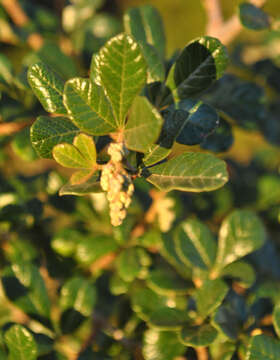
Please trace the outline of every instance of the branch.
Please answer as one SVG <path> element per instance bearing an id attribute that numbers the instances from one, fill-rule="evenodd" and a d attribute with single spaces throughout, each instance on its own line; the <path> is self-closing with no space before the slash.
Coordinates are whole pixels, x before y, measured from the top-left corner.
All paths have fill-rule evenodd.
<path id="1" fill-rule="evenodd" d="M 207 35 L 215 37 L 219 39 L 223 43 L 227 45 L 236 38 L 241 31 L 242 30 L 242 26 L 239 19 L 238 15 L 233 15 L 228 21 L 224 21 L 221 8 L 220 0 L 203 0 L 203 3 L 208 19 L 206 30 Z M 261 7 L 266 3 L 266 0 L 250 0 L 250 3 L 256 6 Z"/>
<path id="2" fill-rule="evenodd" d="M 0 123 L 0 136 L 8 136 L 18 132 L 26 127 L 31 125 L 33 122 L 34 121 L 30 121 L 28 122 L 22 122 L 18 123 L 14 122 L 8 123 Z"/>

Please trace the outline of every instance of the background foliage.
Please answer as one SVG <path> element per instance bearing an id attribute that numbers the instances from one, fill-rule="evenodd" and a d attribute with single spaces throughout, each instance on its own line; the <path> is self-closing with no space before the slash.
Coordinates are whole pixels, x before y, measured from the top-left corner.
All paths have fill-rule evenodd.
<path id="1" fill-rule="evenodd" d="M 119 227 L 111 227 L 106 200 L 102 193 L 79 197 L 58 195 L 59 190 L 66 182 L 72 172 L 49 160 L 41 160 L 31 144 L 29 134 L 30 126 L 38 115 L 48 115 L 34 95 L 27 81 L 27 70 L 30 65 L 42 61 L 59 73 L 65 80 L 77 76 L 85 77 L 94 72 L 92 57 L 109 38 L 123 31 L 122 18 L 124 11 L 133 5 L 143 5 L 147 1 L 100 1 L 75 0 L 68 2 L 19 1 L 27 18 L 13 18 L 3 0 L 0 7 L 0 88 L 1 92 L 0 113 L 0 209 L 1 277 L 0 308 L 1 318 L 0 359 L 133 359 L 158 360 L 185 359 L 279 359 L 280 347 L 279 285 L 280 275 L 279 235 L 280 187 L 279 168 L 280 162 L 279 83 L 279 31 L 277 23 L 278 1 L 268 0 L 264 8 L 268 15 L 237 7 L 238 1 L 222 1 L 225 18 L 238 12 L 245 28 L 229 45 L 230 64 L 225 75 L 199 97 L 208 107 L 192 118 L 192 125 L 208 135 L 201 137 L 199 132 L 177 140 L 172 150 L 174 156 L 189 150 L 198 154 L 210 152 L 228 163 L 229 182 L 217 191 L 195 194 L 173 191 L 167 195 L 141 179 L 136 180 L 136 191 L 125 222 Z M 167 35 L 167 60 L 165 65 L 168 69 L 176 57 L 172 56 L 177 48 L 182 48 L 195 37 L 204 35 L 207 15 L 198 1 L 160 1 L 149 2 L 158 8 L 163 17 Z M 218 112 L 220 124 L 207 132 L 207 121 Z M 265 28 L 259 32 L 251 30 L 261 23 Z M 192 108 L 192 102 L 181 106 Z"/>

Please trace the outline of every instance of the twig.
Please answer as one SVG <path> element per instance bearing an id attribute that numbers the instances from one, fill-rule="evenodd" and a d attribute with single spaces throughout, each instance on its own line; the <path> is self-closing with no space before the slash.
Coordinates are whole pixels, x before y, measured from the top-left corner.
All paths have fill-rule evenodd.
<path id="1" fill-rule="evenodd" d="M 29 17 L 27 15 L 22 8 L 18 0 L 2 0 L 1 4 L 9 15 L 15 25 L 19 27 L 23 27 L 27 25 L 30 21 Z M 44 41 L 42 36 L 40 34 L 36 33 L 31 33 L 27 39 L 27 42 L 33 50 L 37 50 L 42 46 Z"/>
<path id="2" fill-rule="evenodd" d="M 8 136 L 18 132 L 26 127 L 31 125 L 34 122 L 30 121 L 28 122 L 22 122 L 18 123 L 14 122 L 8 123 L 0 123 L 0 136 Z"/>
<path id="3" fill-rule="evenodd" d="M 222 14 L 220 0 L 203 0 L 203 4 L 207 14 L 208 18 L 207 26 L 206 27 L 206 31 L 207 35 L 215 37 L 220 39 L 222 43 L 227 44 L 234 40 L 235 37 L 241 32 L 242 28 L 239 18 L 236 14 L 232 16 L 228 21 L 224 21 Z M 250 3 L 256 6 L 261 7 L 266 3 L 266 0 L 250 0 Z"/>
<path id="4" fill-rule="evenodd" d="M 197 358 L 199 360 L 207 360 L 209 359 L 208 354 L 207 348 L 205 347 L 198 347 L 194 350 L 196 350 Z"/>

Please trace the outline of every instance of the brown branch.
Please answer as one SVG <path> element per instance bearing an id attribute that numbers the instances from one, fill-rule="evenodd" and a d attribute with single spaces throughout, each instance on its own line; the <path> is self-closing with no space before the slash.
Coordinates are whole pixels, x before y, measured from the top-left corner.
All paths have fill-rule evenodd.
<path id="1" fill-rule="evenodd" d="M 220 0 L 203 0 L 203 4 L 208 18 L 206 29 L 207 35 L 215 37 L 221 40 L 221 43 L 228 44 L 235 39 L 242 30 L 242 26 L 239 20 L 238 14 L 233 15 L 229 20 L 225 21 L 223 19 L 221 8 Z M 261 7 L 266 3 L 266 0 L 250 0 L 250 4 L 251 3 L 256 6 Z"/>
<path id="2" fill-rule="evenodd" d="M 18 0 L 2 0 L 1 4 L 8 14 L 15 25 L 19 27 L 23 27 L 27 25 L 30 21 L 29 17 L 27 15 L 22 8 Z M 42 46 L 44 41 L 42 36 L 40 34 L 36 33 L 31 33 L 27 39 L 27 42 L 32 49 L 37 50 Z"/>
<path id="3" fill-rule="evenodd" d="M 208 352 L 206 347 L 198 347 L 194 350 L 196 350 L 197 358 L 199 360 L 207 360 L 209 359 Z"/>
<path id="4" fill-rule="evenodd" d="M 20 131 L 26 127 L 31 125 L 33 122 L 34 121 L 31 121 L 27 122 L 22 122 L 18 123 L 14 122 L 8 123 L 0 123 L 0 136 L 7 136 L 11 135 Z"/>

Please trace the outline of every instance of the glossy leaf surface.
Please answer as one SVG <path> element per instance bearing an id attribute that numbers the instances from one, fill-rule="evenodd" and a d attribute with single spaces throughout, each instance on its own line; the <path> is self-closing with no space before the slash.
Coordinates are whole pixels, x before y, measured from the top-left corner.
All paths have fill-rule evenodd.
<path id="1" fill-rule="evenodd" d="M 117 126 L 121 128 L 124 124 L 126 115 L 134 100 L 145 84 L 147 75 L 147 67 L 139 46 L 130 35 L 124 34 L 120 34 L 107 42 L 105 46 L 101 50 L 99 56 L 98 71 L 106 94 L 111 102 Z"/>
<path id="2" fill-rule="evenodd" d="M 103 135 L 112 132 L 117 126 L 110 104 L 102 88 L 96 84 L 87 79 L 75 78 L 68 81 L 65 86 L 64 95 L 64 103 L 72 120 L 79 129 L 94 135 Z"/>
<path id="3" fill-rule="evenodd" d="M 214 263 L 216 254 L 216 243 L 214 238 L 212 234 L 208 228 L 203 223 L 198 220 L 190 219 L 180 224 L 176 231 L 174 236 L 175 240 L 176 247 L 176 251 L 179 256 L 184 263 L 188 266 L 193 267 L 198 267 L 203 269 L 207 269 L 211 268 Z"/>
<path id="4" fill-rule="evenodd" d="M 170 70 L 167 78 L 166 85 L 171 94 L 167 94 L 163 104 L 168 104 L 172 103 L 172 100 L 178 101 L 198 94 L 209 87 L 213 82 L 222 76 L 227 66 L 228 58 L 226 50 L 219 40 L 211 37 L 202 37 L 195 40 L 185 47 Z"/>
<path id="5" fill-rule="evenodd" d="M 228 178 L 225 163 L 211 155 L 199 153 L 185 153 L 174 158 L 166 162 L 148 169 L 146 179 L 161 190 L 165 191 L 176 190 L 196 192 L 213 190 L 219 188 L 227 182 Z"/>
<path id="6" fill-rule="evenodd" d="M 30 131 L 31 141 L 33 146 L 40 157 L 47 158 L 52 158 L 52 151 L 54 146 L 62 142 L 71 144 L 75 136 L 79 133 L 79 129 L 67 118 L 63 117 L 55 117 L 39 116 L 35 122 L 32 126 Z"/>
<path id="7" fill-rule="evenodd" d="M 66 115 L 67 111 L 63 103 L 63 99 L 64 81 L 49 67 L 43 63 L 39 63 L 32 65 L 28 72 L 28 80 L 31 87 L 33 91 L 47 112 Z"/>
<path id="8" fill-rule="evenodd" d="M 252 212 L 245 210 L 236 210 L 225 219 L 220 229 L 217 254 L 216 263 L 215 267 L 220 270 L 225 266 L 250 253 L 256 250 L 262 246 L 265 240 L 265 230 L 259 218 Z"/>
<path id="9" fill-rule="evenodd" d="M 134 101 L 130 112 L 128 121 L 125 127 L 124 135 L 126 147 L 135 151 L 146 152 L 156 141 L 160 133 L 163 121 L 161 116 L 158 112 L 148 101 L 145 97 L 137 97 Z"/>

